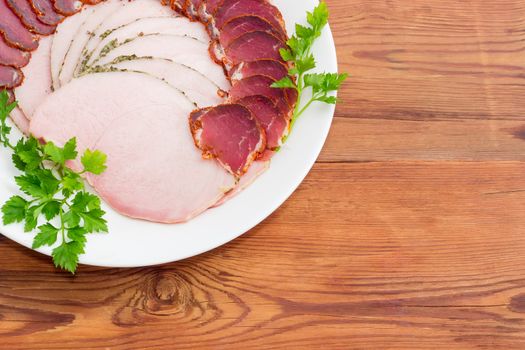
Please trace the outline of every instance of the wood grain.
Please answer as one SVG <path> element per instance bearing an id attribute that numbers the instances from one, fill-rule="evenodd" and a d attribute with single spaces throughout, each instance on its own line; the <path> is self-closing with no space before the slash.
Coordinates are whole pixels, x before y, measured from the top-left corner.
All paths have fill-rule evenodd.
<path id="1" fill-rule="evenodd" d="M 75 278 L 54 269 L 47 258 L 0 237 L 0 349 L 18 350 L 35 349 L 346 349 L 487 349 L 520 350 L 525 348 L 525 137 L 525 3 L 520 0 L 481 1 L 431 0 L 326 0 L 332 12 L 332 24 L 342 70 L 353 74 L 341 93 L 344 103 L 339 105 L 331 134 L 318 163 L 297 192 L 273 215 L 249 233 L 223 247 L 186 261 L 155 267 L 135 269 L 109 269 L 83 266 Z"/>

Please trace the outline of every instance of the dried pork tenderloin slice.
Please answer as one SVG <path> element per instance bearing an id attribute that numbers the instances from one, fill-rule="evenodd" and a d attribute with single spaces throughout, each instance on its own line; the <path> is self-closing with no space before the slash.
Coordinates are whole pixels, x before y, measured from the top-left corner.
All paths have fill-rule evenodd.
<path id="1" fill-rule="evenodd" d="M 94 50 L 86 66 L 86 68 L 97 63 L 98 59 L 105 53 L 109 52 L 113 48 L 121 45 L 126 42 L 137 38 L 142 35 L 162 34 L 173 35 L 186 36 L 194 38 L 205 43 L 209 42 L 209 38 L 203 26 L 199 23 L 191 23 L 184 17 L 148 17 L 139 19 L 129 24 L 114 30 L 103 39 Z"/>
<path id="2" fill-rule="evenodd" d="M 166 59 L 152 58 L 142 58 L 133 60 L 123 61 L 110 66 L 116 69 L 128 71 L 136 71 L 149 74 L 163 80 L 170 85 L 181 91 L 198 107 L 212 106 L 224 102 L 224 98 L 219 95 L 220 88 L 205 76 L 197 71 L 189 67 Z"/>
<path id="3" fill-rule="evenodd" d="M 228 89 L 230 85 L 221 67 L 213 63 L 209 56 L 207 49 L 208 45 L 189 37 L 159 34 L 143 36 L 122 45 L 112 50 L 105 56 L 99 60 L 98 65 L 103 66 L 108 64 L 116 60 L 120 60 L 124 58 L 141 57 L 152 57 L 169 59 L 175 62 L 183 64 L 192 68 L 198 71 L 207 77 L 224 90 Z"/>
<path id="4" fill-rule="evenodd" d="M 81 59 L 77 62 L 77 66 L 75 71 L 75 75 L 87 64 L 94 51 L 102 40 L 116 30 L 122 27 L 134 22 L 143 17 L 175 17 L 179 16 L 156 0 L 137 0 L 130 2 L 125 2 L 123 7 L 109 16 L 93 31 L 83 49 Z"/>
<path id="5" fill-rule="evenodd" d="M 83 24 L 78 29 L 64 58 L 62 66 L 59 73 L 59 80 L 60 86 L 67 84 L 73 77 L 78 63 L 81 59 L 84 48 L 91 36 L 91 33 L 94 33 L 104 20 L 117 11 L 123 9 L 125 2 L 118 0 L 109 0 L 94 7 L 93 13 L 87 17 Z"/>
<path id="6" fill-rule="evenodd" d="M 276 30 L 281 33 L 283 37 L 287 38 L 284 21 L 280 12 L 277 8 L 266 1 L 256 0 L 223 0 L 213 16 L 214 20 L 213 23 L 214 33 L 218 33 L 226 23 L 235 18 L 242 16 L 257 16 L 266 20 L 273 25 Z"/>
<path id="7" fill-rule="evenodd" d="M 254 61 L 263 59 L 282 60 L 279 50 L 287 47 L 283 41 L 273 35 L 266 32 L 256 31 L 244 34 L 231 42 L 224 50 L 226 63 L 232 66 L 245 62 Z"/>
<path id="8" fill-rule="evenodd" d="M 233 84 L 229 94 L 231 100 L 234 101 L 250 96 L 262 95 L 273 101 L 275 105 L 281 113 L 289 118 L 292 111 L 292 107 L 288 103 L 284 89 L 272 88 L 271 85 L 276 81 L 268 76 L 256 75 L 251 77 L 245 78 Z"/>
<path id="9" fill-rule="evenodd" d="M 267 143 L 266 147 L 271 150 L 275 150 L 282 145 L 283 138 L 289 134 L 289 121 L 287 117 L 278 110 L 272 100 L 262 95 L 256 95 L 254 96 L 249 96 L 236 100 L 235 103 L 239 104 L 250 110 L 261 126 L 265 130 Z"/>
<path id="10" fill-rule="evenodd" d="M 64 18 L 64 16 L 56 12 L 54 8 L 51 0 L 30 0 L 31 6 L 35 11 L 39 20 L 43 23 L 50 25 L 55 26 L 61 22 Z"/>
<path id="11" fill-rule="evenodd" d="M 24 26 L 20 20 L 8 6 L 6 0 L 0 0 L 0 35 L 2 35 L 8 45 L 14 47 L 27 51 L 34 51 L 38 46 L 38 37 L 34 35 L 28 30 Z"/>
<path id="12" fill-rule="evenodd" d="M 56 91 L 60 86 L 59 79 L 59 74 L 66 55 L 73 41 L 78 30 L 86 20 L 94 11 L 94 7 L 90 7 L 85 9 L 77 15 L 66 18 L 58 27 L 53 37 L 51 52 L 51 74 L 53 83 L 53 87 Z"/>
<path id="13" fill-rule="evenodd" d="M 25 77 L 23 84 L 14 90 L 20 108 L 30 120 L 35 110 L 51 92 L 52 87 L 50 64 L 50 60 L 52 37 L 41 37 L 39 48 L 33 52 L 31 60 L 27 66 L 22 69 Z"/>
<path id="14" fill-rule="evenodd" d="M 87 178 L 101 197 L 122 214 L 138 218 L 162 222 L 177 222 L 187 220 L 211 206 L 235 185 L 235 179 L 216 163 L 204 160 L 194 145 L 187 124 L 187 116 L 193 107 L 182 94 L 162 81 L 144 74 L 134 73 L 111 72 L 88 75 L 75 79 L 48 97 L 35 113 L 30 130 L 37 137 L 63 144 L 71 137 L 76 136 L 80 154 L 87 148 L 100 149 L 108 155 L 108 168 L 102 176 Z"/>
<path id="15" fill-rule="evenodd" d="M 221 2 L 223 0 L 203 0 L 200 5 L 198 9 L 198 13 L 200 20 L 204 23 L 206 23 L 210 21 L 214 13 Z"/>
<path id="16" fill-rule="evenodd" d="M 198 20 L 198 10 L 203 1 L 201 0 L 186 0 L 185 5 L 186 11 L 186 15 L 193 21 Z"/>
<path id="17" fill-rule="evenodd" d="M 267 32 L 278 38 L 284 42 L 288 39 L 287 38 L 282 31 L 278 31 L 272 24 L 262 17 L 254 16 L 242 16 L 234 18 L 225 24 L 220 30 L 218 39 L 222 47 L 226 47 L 234 40 L 244 34 L 257 31 Z"/>
<path id="18" fill-rule="evenodd" d="M 31 32 L 37 34 L 45 35 L 49 35 L 53 33 L 55 29 L 55 26 L 50 26 L 45 24 L 38 19 L 36 12 L 32 7 L 29 0 L 6 0 L 7 4 L 13 12 L 17 15 L 24 26 Z"/>
<path id="19" fill-rule="evenodd" d="M 210 108 L 204 113 L 195 110 L 193 113 L 199 113 L 199 116 L 190 116 L 189 120 L 192 133 L 196 145 L 202 152 L 204 158 L 216 158 L 229 172 L 238 177 L 242 176 L 248 169 L 252 163 L 259 155 L 265 149 L 266 143 L 264 130 L 260 127 L 256 120 L 248 109 L 238 104 L 225 104 Z"/>
<path id="20" fill-rule="evenodd" d="M 9 116 L 19 130 L 23 133 L 27 135 L 29 134 L 29 121 L 21 110 L 17 107 L 11 111 L 11 112 Z"/>
<path id="21" fill-rule="evenodd" d="M 21 85 L 24 79 L 24 75 L 19 68 L 15 68 L 10 66 L 0 65 L 0 90 L 11 89 L 20 85 Z"/>
<path id="22" fill-rule="evenodd" d="M 4 38 L 0 34 L 0 64 L 14 67 L 19 68 L 23 67 L 27 65 L 31 57 L 31 53 L 26 51 L 21 50 L 17 48 L 12 47 L 7 44 Z"/>
<path id="23" fill-rule="evenodd" d="M 76 13 L 80 11 L 82 7 L 82 2 L 78 0 L 52 0 L 54 9 L 60 14 L 66 16 L 71 16 Z"/>
<path id="24" fill-rule="evenodd" d="M 243 62 L 233 67 L 229 72 L 230 79 L 233 81 L 236 81 L 256 75 L 264 75 L 272 78 L 276 80 L 280 80 L 288 75 L 288 68 L 282 61 L 263 59 L 265 60 L 260 60 L 248 62 Z"/>

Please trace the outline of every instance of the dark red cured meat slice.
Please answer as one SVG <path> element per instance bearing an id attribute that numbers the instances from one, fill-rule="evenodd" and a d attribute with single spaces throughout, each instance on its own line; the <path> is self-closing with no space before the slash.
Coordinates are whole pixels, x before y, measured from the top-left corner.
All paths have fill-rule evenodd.
<path id="1" fill-rule="evenodd" d="M 10 46 L 6 43 L 4 38 L 0 35 L 0 64 L 3 65 L 12 66 L 18 68 L 24 67 L 28 63 L 31 56 L 30 53 Z"/>
<path id="2" fill-rule="evenodd" d="M 203 156 L 207 158 L 215 158 L 230 172 L 236 176 L 242 176 L 247 170 L 252 163 L 266 147 L 265 133 L 252 114 L 248 109 L 238 104 L 225 104 L 210 108 L 207 112 L 195 117 L 190 116 L 190 126 L 194 140 L 197 146 L 203 152 Z"/>
<path id="3" fill-rule="evenodd" d="M 23 81 L 24 76 L 22 72 L 18 68 L 10 67 L 11 66 L 0 65 L 0 89 L 10 89 L 19 86 Z"/>
<path id="4" fill-rule="evenodd" d="M 5 0 L 10 9 L 18 16 L 25 27 L 30 31 L 37 34 L 45 35 L 49 35 L 54 32 L 56 27 L 47 25 L 40 21 L 28 0 Z"/>
<path id="5" fill-rule="evenodd" d="M 288 75 L 288 66 L 281 61 L 271 60 L 265 59 L 267 60 L 260 60 L 240 63 L 240 64 L 235 66 L 230 70 L 229 75 L 232 80 L 238 80 L 256 75 L 263 75 L 268 76 L 278 81 Z"/>
<path id="6" fill-rule="evenodd" d="M 204 23 L 208 23 L 209 20 L 219 5 L 221 1 L 222 0 L 202 0 L 200 5 L 198 9 L 198 13 L 201 21 Z"/>
<path id="7" fill-rule="evenodd" d="M 186 14 L 190 20 L 197 20 L 198 16 L 198 10 L 202 4 L 202 0 L 186 0 L 185 6 L 186 10 Z"/>
<path id="8" fill-rule="evenodd" d="M 257 31 L 244 34 L 231 42 L 230 45 L 224 48 L 225 58 L 228 64 L 235 65 L 244 62 L 254 61 L 262 59 L 282 60 L 279 50 L 286 47 L 286 44 L 278 38 L 273 35 L 266 32 Z"/>
<path id="9" fill-rule="evenodd" d="M 230 91 L 230 99 L 233 101 L 249 96 L 261 95 L 271 99 L 282 114 L 288 117 L 292 109 L 292 108 L 288 103 L 284 89 L 272 88 L 271 85 L 276 81 L 268 76 L 256 75 L 251 77 L 245 78 L 233 84 L 233 85 Z"/>
<path id="10" fill-rule="evenodd" d="M 184 15 L 186 14 L 185 7 L 185 0 L 170 0 L 170 7 L 175 11 Z"/>
<path id="11" fill-rule="evenodd" d="M 65 16 L 70 16 L 78 12 L 79 12 L 82 7 L 82 2 L 78 0 L 52 0 L 53 2 L 54 9 L 60 14 L 64 15 Z"/>
<path id="12" fill-rule="evenodd" d="M 219 36 L 219 40 L 222 46 L 226 47 L 234 40 L 242 35 L 250 32 L 261 31 L 269 33 L 285 42 L 287 38 L 266 20 L 260 17 L 254 16 L 243 16 L 232 19 L 221 28 Z"/>
<path id="13" fill-rule="evenodd" d="M 284 37 L 287 37 L 283 18 L 281 13 L 277 8 L 266 1 L 256 0 L 223 0 L 214 14 L 214 24 L 217 29 L 222 29 L 223 25 L 236 17 L 254 15 L 265 19 L 274 26 L 276 30 L 284 34 Z"/>
<path id="14" fill-rule="evenodd" d="M 272 101 L 266 97 L 259 95 L 255 96 L 250 96 L 235 101 L 235 103 L 239 104 L 250 110 L 261 126 L 265 130 L 267 143 L 267 149 L 274 150 L 282 145 L 282 141 L 289 131 L 289 120 L 277 109 Z"/>
<path id="15" fill-rule="evenodd" d="M 45 24 L 52 25 L 56 25 L 60 23 L 64 18 L 64 16 L 57 13 L 54 8 L 51 0 L 30 0 L 32 8 L 33 8 L 37 15 L 39 20 Z"/>
<path id="16" fill-rule="evenodd" d="M 22 24 L 20 20 L 7 5 L 6 0 L 0 0 L 0 33 L 5 39 L 7 44 L 13 47 L 19 48 L 25 51 L 34 51 L 38 46 L 38 38 L 27 30 Z"/>

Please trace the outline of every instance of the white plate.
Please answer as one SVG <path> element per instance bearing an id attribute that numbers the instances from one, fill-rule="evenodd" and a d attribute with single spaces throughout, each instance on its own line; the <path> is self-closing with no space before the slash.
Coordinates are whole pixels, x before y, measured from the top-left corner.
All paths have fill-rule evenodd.
<path id="1" fill-rule="evenodd" d="M 315 162 L 327 137 L 334 113 L 334 106 L 315 104 L 300 118 L 286 144 L 273 159 L 270 169 L 240 194 L 220 207 L 209 210 L 186 224 L 166 225 L 135 220 L 122 216 L 105 206 L 110 233 L 89 235 L 85 256 L 81 256 L 80 262 L 84 264 L 109 267 L 135 267 L 153 265 L 176 261 L 200 254 L 220 246 L 236 238 L 260 223 L 279 207 L 295 190 L 303 180 Z M 274 0 L 282 12 L 290 33 L 294 32 L 294 23 L 305 23 L 306 11 L 310 11 L 317 5 L 317 0 Z M 335 48 L 331 30 L 327 27 L 322 36 L 315 45 L 314 54 L 317 60 L 318 71 L 337 72 L 337 64 Z M 17 172 L 10 162 L 10 153 L 2 148 L 0 152 L 0 203 L 4 203 L 9 197 L 19 192 L 13 178 Z M 31 247 L 34 234 L 24 233 L 22 225 L 12 225 L 4 226 L 0 224 L 0 232 L 9 238 L 27 247 Z M 47 247 L 36 250 L 44 254 L 50 255 L 52 248 Z"/>

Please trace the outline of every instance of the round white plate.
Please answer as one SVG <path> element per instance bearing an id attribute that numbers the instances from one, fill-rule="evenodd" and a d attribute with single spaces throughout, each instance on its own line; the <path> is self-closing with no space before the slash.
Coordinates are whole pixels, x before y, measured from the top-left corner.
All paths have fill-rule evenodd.
<path id="1" fill-rule="evenodd" d="M 241 193 L 220 207 L 211 209 L 186 224 L 165 225 L 131 219 L 120 215 L 106 206 L 109 234 L 89 234 L 85 254 L 79 259 L 82 264 L 110 267 L 135 267 L 153 265 L 176 261 L 200 254 L 220 246 L 236 238 L 257 225 L 278 208 L 295 190 L 303 180 L 315 162 L 327 137 L 334 113 L 334 107 L 330 105 L 315 104 L 300 118 L 286 144 L 273 159 L 269 170 Z M 295 1 L 291 0 L 274 0 L 274 4 L 280 8 L 286 21 L 289 33 L 293 33 L 295 23 L 306 23 L 306 11 L 311 11 L 317 4 L 316 0 Z M 314 51 L 319 72 L 337 72 L 336 52 L 331 32 L 328 26 L 315 46 Z M 12 165 L 10 152 L 1 147 L 0 154 L 0 204 L 19 192 L 13 178 L 18 172 Z M 3 226 L 0 222 L 0 232 L 9 238 L 27 247 L 31 247 L 34 234 L 24 233 L 22 225 L 13 225 Z M 52 248 L 47 247 L 36 250 L 44 254 L 50 255 Z"/>

